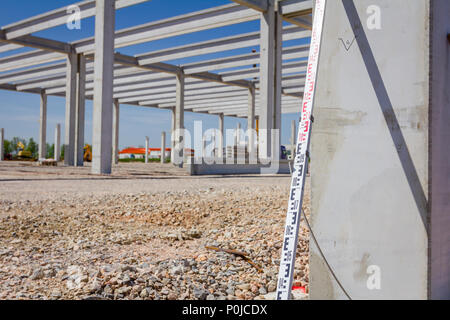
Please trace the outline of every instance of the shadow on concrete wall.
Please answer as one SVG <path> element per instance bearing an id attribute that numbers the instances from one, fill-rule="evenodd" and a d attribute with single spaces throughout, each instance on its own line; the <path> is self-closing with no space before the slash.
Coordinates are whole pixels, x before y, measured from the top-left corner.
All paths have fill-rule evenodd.
<path id="1" fill-rule="evenodd" d="M 401 163 L 421 217 L 423 223 L 428 233 L 427 212 L 428 205 L 426 197 L 406 143 L 396 116 L 385 85 L 369 43 L 353 0 L 342 0 L 345 10 L 353 31 L 363 59 L 382 111 L 384 117 Z"/>

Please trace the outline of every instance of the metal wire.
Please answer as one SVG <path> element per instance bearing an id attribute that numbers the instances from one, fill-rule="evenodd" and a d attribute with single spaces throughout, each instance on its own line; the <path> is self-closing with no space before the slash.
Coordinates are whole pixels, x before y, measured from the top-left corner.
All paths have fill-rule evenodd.
<path id="1" fill-rule="evenodd" d="M 302 208 L 303 214 L 303 216 L 310 232 L 313 240 L 315 244 L 318 249 L 320 254 L 325 262 L 330 272 L 337 283 L 343 292 L 349 300 L 353 300 L 347 292 L 342 284 L 336 275 L 325 256 L 323 253 L 319 244 L 310 225 L 305 213 L 303 209 Z"/>

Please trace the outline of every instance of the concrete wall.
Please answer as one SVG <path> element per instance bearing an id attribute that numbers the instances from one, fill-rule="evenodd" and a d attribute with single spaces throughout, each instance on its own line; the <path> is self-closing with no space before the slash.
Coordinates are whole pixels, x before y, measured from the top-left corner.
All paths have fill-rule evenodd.
<path id="1" fill-rule="evenodd" d="M 448 158 L 449 112 L 441 112 L 441 128 L 447 124 L 445 141 L 436 139 L 433 148 L 446 148 L 445 154 L 438 155 L 437 166 L 429 161 L 429 123 L 438 110 L 430 108 L 429 79 L 429 32 L 430 2 L 426 0 L 341 0 L 327 2 L 323 44 L 320 59 L 312 138 L 312 202 L 311 223 L 322 250 L 340 281 L 353 299 L 426 299 L 430 293 L 428 289 L 429 280 L 428 231 L 429 164 L 433 176 L 446 175 L 435 184 L 443 188 L 439 206 L 431 223 L 445 223 L 445 227 L 432 231 L 439 239 L 435 249 L 447 256 L 437 258 L 435 271 L 441 274 L 436 280 L 441 293 L 448 298 L 449 250 L 449 163 Z M 311 244 L 311 299 L 346 299 L 345 295 L 335 282 L 315 246 Z M 379 268 L 381 289 L 368 289 L 367 282 L 375 279 L 372 272 Z M 374 22 L 374 4 L 380 9 L 381 29 L 368 29 Z M 448 108 L 448 96 L 437 96 L 432 98 L 443 108 L 441 101 L 445 99 Z M 443 85 L 448 89 L 448 71 L 440 70 L 440 76 L 447 82 Z M 448 6 L 445 0 L 439 2 L 441 7 Z M 430 134 L 441 135 L 433 130 L 441 130 L 435 127 Z M 448 43 L 446 64 L 448 70 Z"/>

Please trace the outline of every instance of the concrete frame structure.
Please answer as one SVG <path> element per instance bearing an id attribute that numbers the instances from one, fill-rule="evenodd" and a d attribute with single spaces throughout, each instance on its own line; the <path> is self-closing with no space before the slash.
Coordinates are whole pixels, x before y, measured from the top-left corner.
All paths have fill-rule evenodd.
<path id="1" fill-rule="evenodd" d="M 275 8 L 275 0 L 270 0 L 270 6 L 263 1 L 243 1 L 209 9 L 113 32 L 116 10 L 148 1 L 144 0 L 89 0 L 78 3 L 82 19 L 96 15 L 96 32 L 94 37 L 69 43 L 33 36 L 32 33 L 52 28 L 67 22 L 67 7 L 34 17 L 3 27 L 0 33 L 0 53 L 12 51 L 24 47 L 31 47 L 35 50 L 22 54 L 14 54 L 0 59 L 0 89 L 10 90 L 66 97 L 65 165 L 81 165 L 84 145 L 84 99 L 94 99 L 93 144 L 93 158 L 92 173 L 111 173 L 112 141 L 111 136 L 113 99 L 118 99 L 119 103 L 139 106 L 178 109 L 174 128 L 184 128 L 183 111 L 218 114 L 236 117 L 247 117 L 248 107 L 247 91 L 253 87 L 261 92 L 255 99 L 255 116 L 262 112 L 268 129 L 276 126 L 280 113 L 298 112 L 306 63 L 302 60 L 307 57 L 309 45 L 295 45 L 282 48 L 281 42 L 308 38 L 310 34 L 312 1 L 296 0 L 281 0 Z M 117 53 L 114 49 L 165 38 L 256 20 L 265 21 L 263 16 L 270 17 L 269 23 L 262 26 L 262 32 L 253 32 L 130 56 Z M 170 60 L 244 48 L 255 48 L 261 44 L 262 51 L 249 54 L 230 56 L 177 66 L 165 62 Z M 279 79 L 283 85 L 274 90 L 283 95 L 282 103 L 273 93 L 271 87 Z M 294 25 L 281 27 L 281 18 Z M 237 102 L 234 106 L 223 108 L 231 101 Z M 212 100 L 223 105 L 208 105 Z M 270 39 L 277 39 L 276 45 L 270 44 Z M 270 74 L 276 74 L 276 79 L 268 79 Z M 171 140 L 180 141 L 182 137 L 178 136 Z M 275 119 L 266 118 L 275 113 Z M 207 109 L 196 110 L 199 105 Z M 183 80 L 183 87 L 179 82 L 181 76 Z M 14 71 L 20 68 L 29 68 L 24 70 Z"/>

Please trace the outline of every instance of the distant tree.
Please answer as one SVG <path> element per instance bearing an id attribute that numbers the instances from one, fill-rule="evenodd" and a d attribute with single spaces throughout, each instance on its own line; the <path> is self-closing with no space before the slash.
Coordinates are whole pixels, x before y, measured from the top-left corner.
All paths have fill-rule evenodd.
<path id="1" fill-rule="evenodd" d="M 13 151 L 11 141 L 7 140 L 4 140 L 4 152 L 5 156 L 7 154 L 11 154 Z"/>
<path id="2" fill-rule="evenodd" d="M 32 153 L 32 157 L 36 158 L 38 155 L 39 146 L 38 145 L 34 140 L 33 138 L 30 138 L 27 145 L 26 146 L 26 150 Z"/>
<path id="3" fill-rule="evenodd" d="M 62 145 L 61 148 L 61 155 L 60 156 L 61 160 L 64 160 L 65 149 L 65 145 Z"/>
<path id="4" fill-rule="evenodd" d="M 47 143 L 47 149 L 46 147 L 47 152 L 46 157 L 48 159 L 52 159 L 54 158 L 54 154 L 55 146 L 54 144 L 51 145 Z"/>

